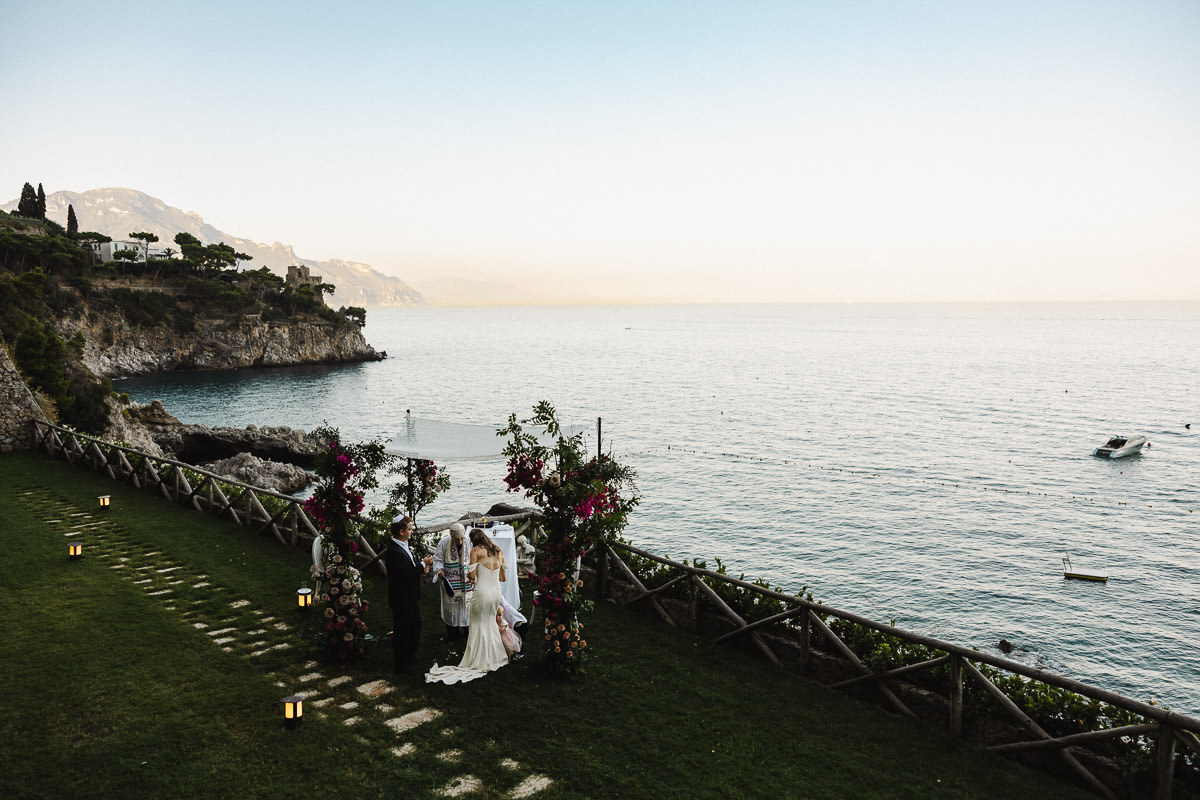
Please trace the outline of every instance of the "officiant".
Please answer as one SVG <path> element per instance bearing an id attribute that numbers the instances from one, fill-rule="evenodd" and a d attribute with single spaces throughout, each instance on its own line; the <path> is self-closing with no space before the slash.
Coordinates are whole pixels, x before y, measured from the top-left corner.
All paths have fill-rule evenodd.
<path id="1" fill-rule="evenodd" d="M 463 524 L 455 522 L 451 525 L 449 531 L 440 541 L 435 550 L 432 570 L 433 580 L 440 584 L 439 593 L 441 605 L 441 615 L 446 628 L 447 641 L 456 641 L 467 637 L 469 622 L 468 593 L 473 587 L 466 573 L 470 555 L 470 545 L 466 540 L 466 533 Z"/>

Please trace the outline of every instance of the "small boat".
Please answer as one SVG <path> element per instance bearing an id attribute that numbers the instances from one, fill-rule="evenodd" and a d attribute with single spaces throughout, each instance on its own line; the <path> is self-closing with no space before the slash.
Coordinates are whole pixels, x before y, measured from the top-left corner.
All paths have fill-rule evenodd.
<path id="1" fill-rule="evenodd" d="M 1114 437 L 1109 439 L 1105 445 L 1094 450 L 1093 455 L 1104 458 L 1118 458 L 1138 453 L 1143 446 L 1147 444 L 1146 436 L 1132 436 L 1130 437 Z"/>
<path id="2" fill-rule="evenodd" d="M 1064 578 L 1071 579 L 1078 579 L 1101 582 L 1107 582 L 1107 574 L 1084 569 L 1074 568 L 1068 553 L 1062 559 L 1064 574 Z"/>

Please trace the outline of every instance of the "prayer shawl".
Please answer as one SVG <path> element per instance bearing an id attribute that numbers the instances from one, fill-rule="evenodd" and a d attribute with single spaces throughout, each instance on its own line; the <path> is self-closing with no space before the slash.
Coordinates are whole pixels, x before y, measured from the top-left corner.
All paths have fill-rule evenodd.
<path id="1" fill-rule="evenodd" d="M 451 540 L 446 549 L 443 571 L 446 580 L 456 597 L 472 588 L 470 582 L 466 580 L 465 569 L 467 565 L 464 560 L 463 548 Z"/>

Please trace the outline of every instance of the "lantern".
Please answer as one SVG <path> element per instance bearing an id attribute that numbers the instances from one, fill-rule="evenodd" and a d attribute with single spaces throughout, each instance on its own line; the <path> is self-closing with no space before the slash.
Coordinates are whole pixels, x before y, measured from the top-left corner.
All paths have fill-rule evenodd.
<path id="1" fill-rule="evenodd" d="M 284 709 L 285 727 L 290 728 L 294 728 L 302 723 L 304 695 L 294 695 L 283 699 Z"/>
<path id="2" fill-rule="evenodd" d="M 313 591 L 311 588 L 302 588 L 297 591 L 297 602 L 299 610 L 304 610 L 312 607 Z"/>
<path id="3" fill-rule="evenodd" d="M 68 556 L 70 560 L 77 560 L 82 557 L 82 544 L 78 542 L 72 542 L 68 544 Z"/>
<path id="4" fill-rule="evenodd" d="M 109 495 L 98 496 L 99 506 L 102 510 L 107 510 L 110 508 L 110 504 L 111 496 Z"/>

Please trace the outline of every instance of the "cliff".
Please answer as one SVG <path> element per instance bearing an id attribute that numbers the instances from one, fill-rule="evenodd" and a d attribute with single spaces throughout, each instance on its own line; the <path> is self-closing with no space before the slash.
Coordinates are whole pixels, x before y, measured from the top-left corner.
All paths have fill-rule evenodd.
<path id="1" fill-rule="evenodd" d="M 111 378 L 185 370 L 190 371 L 224 370 L 240 368 L 345 363 L 382 360 L 387 354 L 378 352 L 367 343 L 358 327 L 351 324 L 335 324 L 321 319 L 299 319 L 268 323 L 254 315 L 217 319 L 196 318 L 194 330 L 181 334 L 165 324 L 148 327 L 133 327 L 122 314 L 85 314 L 75 317 L 61 318 L 55 322 L 56 331 L 65 342 L 82 332 L 84 341 L 82 362 L 98 376 Z"/>

